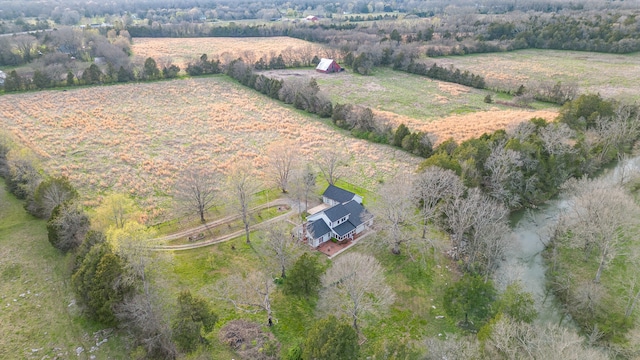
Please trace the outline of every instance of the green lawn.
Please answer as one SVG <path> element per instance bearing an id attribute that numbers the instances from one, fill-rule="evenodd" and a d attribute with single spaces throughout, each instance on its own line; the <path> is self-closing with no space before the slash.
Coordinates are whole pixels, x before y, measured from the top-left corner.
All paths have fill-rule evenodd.
<path id="1" fill-rule="evenodd" d="M 443 291 L 454 275 L 449 269 L 453 267 L 439 251 L 435 256 L 429 252 L 423 256 L 415 252 L 413 257 L 405 255 L 396 256 L 385 250 L 376 250 L 365 243 L 374 240 L 374 236 L 369 236 L 349 251 L 369 253 L 377 257 L 386 270 L 386 280 L 396 293 L 396 300 L 387 313 L 378 318 L 367 317 L 364 322 L 363 335 L 367 340 L 362 347 L 363 355 L 372 355 L 384 348 L 386 344 L 405 342 L 420 342 L 425 337 L 447 336 L 459 331 L 455 325 L 455 319 L 435 319 L 440 315 L 445 315 L 442 304 Z M 219 328 L 232 319 L 243 318 L 264 324 L 266 317 L 264 313 L 253 314 L 239 313 L 228 303 L 216 299 L 214 283 L 233 273 L 254 271 L 262 267 L 265 260 L 259 253 L 261 241 L 259 232 L 252 232 L 252 245 L 245 244 L 243 237 L 209 247 L 187 251 L 175 252 L 171 264 L 167 264 L 162 275 L 171 294 L 177 294 L 180 290 L 187 289 L 208 299 L 220 318 L 216 328 L 208 337 L 213 342 L 215 359 L 227 359 L 233 356 L 227 348 L 218 343 L 217 337 Z M 302 343 L 317 316 L 315 307 L 317 299 L 302 299 L 284 295 L 279 285 L 272 297 L 272 307 L 276 324 L 273 328 L 264 330 L 271 331 L 281 344 L 283 353 L 290 347 Z M 330 266 L 330 261 L 320 253 L 314 252 L 324 265 Z"/>
<path id="2" fill-rule="evenodd" d="M 334 103 L 349 103 L 367 106 L 374 109 L 393 113 L 427 121 L 458 114 L 470 113 L 492 109 L 511 110 L 515 108 L 502 105 L 488 104 L 483 101 L 487 93 L 496 96 L 494 92 L 476 89 L 454 84 L 435 81 L 426 77 L 395 71 L 389 68 L 377 67 L 371 76 L 364 76 L 346 72 L 333 76 L 321 76 L 316 79 L 321 89 L 326 92 Z M 533 103 L 532 106 L 537 109 L 553 107 L 549 104 Z"/>
<path id="3" fill-rule="evenodd" d="M 69 259 L 52 247 L 48 241 L 45 225 L 45 221 L 36 219 L 26 213 L 22 207 L 22 203 L 6 192 L 3 180 L 0 185 L 0 358 L 4 359 L 79 358 L 88 358 L 90 349 L 105 337 L 93 336 L 101 327 L 82 318 L 69 285 Z M 109 337 L 107 342 L 91 353 L 98 359 L 107 359 L 126 358 L 126 351 L 122 340 L 118 335 Z M 79 357 L 75 354 L 78 347 L 83 347 L 85 352 Z"/>

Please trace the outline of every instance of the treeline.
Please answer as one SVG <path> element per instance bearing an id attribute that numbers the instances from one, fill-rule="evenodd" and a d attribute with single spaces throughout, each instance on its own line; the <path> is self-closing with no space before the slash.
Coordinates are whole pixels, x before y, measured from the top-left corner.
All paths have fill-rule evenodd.
<path id="1" fill-rule="evenodd" d="M 458 144 L 452 139 L 443 142 L 434 150 L 434 154 L 421 164 L 422 169 L 433 165 L 452 170 L 459 174 L 467 186 L 482 188 L 484 192 L 513 209 L 543 202 L 555 194 L 563 183 L 570 178 L 593 174 L 604 165 L 615 159 L 618 154 L 629 150 L 640 134 L 640 126 L 637 107 L 619 106 L 596 95 L 582 95 L 575 100 L 564 104 L 557 122 L 549 122 L 538 118 L 522 123 L 515 127 L 483 135 L 476 139 L 471 139 Z"/>
<path id="2" fill-rule="evenodd" d="M 433 79 L 456 83 L 463 85 L 480 89 L 485 88 L 485 82 L 482 76 L 471 73 L 468 71 L 460 71 L 460 69 L 451 67 L 449 68 L 441 67 L 434 63 L 430 68 L 427 64 L 412 62 L 405 68 L 407 72 L 414 74 L 426 76 Z"/>
<path id="3" fill-rule="evenodd" d="M 32 76 L 24 75 L 19 75 L 16 70 L 12 70 L 6 77 L 3 88 L 5 92 L 14 92 L 45 89 L 50 88 L 104 84 L 123 83 L 134 81 L 150 81 L 177 78 L 180 69 L 177 65 L 169 65 L 160 69 L 154 59 L 147 58 L 142 69 L 130 70 L 121 65 L 118 70 L 110 63 L 107 64 L 105 71 L 101 70 L 99 66 L 94 63 L 77 75 L 69 69 L 64 80 L 52 77 L 51 74 L 41 70 L 35 70 Z M 206 73 L 200 66 L 196 64 L 190 70 L 198 75 L 213 73 L 217 73 L 220 71 L 215 72 L 209 68 L 205 66 Z"/>
<path id="4" fill-rule="evenodd" d="M 129 212 L 132 202 L 125 197 L 112 196 L 104 211 L 110 221 L 109 226 L 93 224 L 79 200 L 79 194 L 67 178 L 42 174 L 35 156 L 11 141 L 8 136 L 0 133 L 0 177 L 4 177 L 8 191 L 25 201 L 25 209 L 34 216 L 48 220 L 46 225 L 49 243 L 61 252 L 71 254 L 73 260 L 69 275 L 71 285 L 84 316 L 105 326 L 118 327 L 132 335 L 133 345 L 147 358 L 175 359 L 179 354 L 192 351 L 205 342 L 202 334 L 212 331 L 217 319 L 205 299 L 191 294 L 188 290 L 180 293 L 174 303 L 171 322 L 157 301 L 158 296 L 149 286 L 153 272 L 151 268 L 151 250 L 144 248 L 145 228 L 132 219 Z"/>

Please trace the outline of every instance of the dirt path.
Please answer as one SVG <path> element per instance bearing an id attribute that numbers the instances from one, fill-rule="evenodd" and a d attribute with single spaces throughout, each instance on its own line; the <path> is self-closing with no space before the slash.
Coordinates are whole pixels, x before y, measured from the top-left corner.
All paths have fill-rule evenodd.
<path id="1" fill-rule="evenodd" d="M 200 242 L 186 244 L 172 245 L 159 245 L 150 247 L 152 250 L 161 251 L 173 251 L 194 249 L 224 242 L 240 236 L 244 234 L 244 229 L 235 232 L 204 241 Z M 291 199 L 278 199 L 251 209 L 251 213 L 265 208 L 282 205 L 288 205 L 292 209 L 286 213 L 257 224 L 251 225 L 249 230 L 254 230 L 268 224 L 287 219 L 291 216 L 299 213 L 298 207 Z M 217 226 L 233 221 L 241 217 L 238 215 L 231 215 L 202 225 L 173 234 L 151 240 L 153 241 L 162 241 L 173 240 L 202 232 L 210 227 Z"/>

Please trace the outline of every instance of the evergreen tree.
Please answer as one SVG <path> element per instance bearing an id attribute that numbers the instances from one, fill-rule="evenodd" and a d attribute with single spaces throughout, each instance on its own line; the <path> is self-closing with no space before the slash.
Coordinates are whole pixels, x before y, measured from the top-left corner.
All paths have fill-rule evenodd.
<path id="1" fill-rule="evenodd" d="M 319 288 L 320 287 L 322 271 L 318 259 L 308 253 L 304 253 L 298 259 L 290 270 L 284 286 L 285 293 L 295 295 L 308 297 L 316 295 Z"/>
<path id="2" fill-rule="evenodd" d="M 335 316 L 330 316 L 317 322 L 309 332 L 304 345 L 302 357 L 305 360 L 313 360 L 317 359 L 330 360 L 349 360 L 358 358 L 359 350 L 358 337 L 356 332 L 351 326 L 344 322 L 339 321 Z"/>

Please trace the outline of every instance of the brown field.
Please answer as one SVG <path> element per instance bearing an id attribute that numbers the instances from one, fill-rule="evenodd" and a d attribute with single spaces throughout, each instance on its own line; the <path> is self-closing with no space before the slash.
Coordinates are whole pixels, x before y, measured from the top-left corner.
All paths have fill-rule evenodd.
<path id="1" fill-rule="evenodd" d="M 372 188 L 380 181 L 399 172 L 412 171 L 421 160 L 402 151 L 352 138 L 313 118 L 302 115 L 266 97 L 246 89 L 222 76 L 151 83 L 85 88 L 66 91 L 34 92 L 0 97 L 0 115 L 2 126 L 41 157 L 43 166 L 48 173 L 68 176 L 85 196 L 87 206 L 98 204 L 101 195 L 111 191 L 127 193 L 137 198 L 151 218 L 158 219 L 170 206 L 169 195 L 181 172 L 190 166 L 202 166 L 225 174 L 237 160 L 249 159 L 261 170 L 265 165 L 264 147 L 281 139 L 292 139 L 299 143 L 299 154 L 310 161 L 321 149 L 332 148 L 343 149 L 353 155 L 347 180 L 357 185 Z"/>
<path id="2" fill-rule="evenodd" d="M 310 59 L 315 55 L 322 57 L 324 53 L 321 46 L 303 40 L 286 37 L 270 37 L 268 38 L 134 38 L 132 48 L 134 55 L 143 58 L 151 57 L 163 64 L 167 63 L 170 59 L 172 63 L 184 69 L 189 62 L 198 58 L 203 54 L 207 54 L 211 58 L 219 57 L 224 60 L 229 60 L 241 57 L 253 63 L 262 56 L 269 57 L 282 54 L 286 61 L 298 59 L 304 55 L 310 54 Z"/>
<path id="3" fill-rule="evenodd" d="M 497 130 L 505 129 L 511 125 L 526 121 L 536 117 L 543 118 L 549 121 L 555 120 L 559 112 L 552 110 L 539 110 L 535 111 L 527 110 L 501 110 L 496 108 L 492 110 L 472 113 L 449 116 L 438 120 L 426 123 L 422 121 L 413 118 L 384 111 L 373 111 L 379 114 L 390 120 L 394 127 L 403 123 L 414 131 L 421 131 L 430 133 L 436 136 L 436 145 L 450 138 L 452 138 L 459 142 L 480 136 L 485 133 L 490 133 Z"/>

